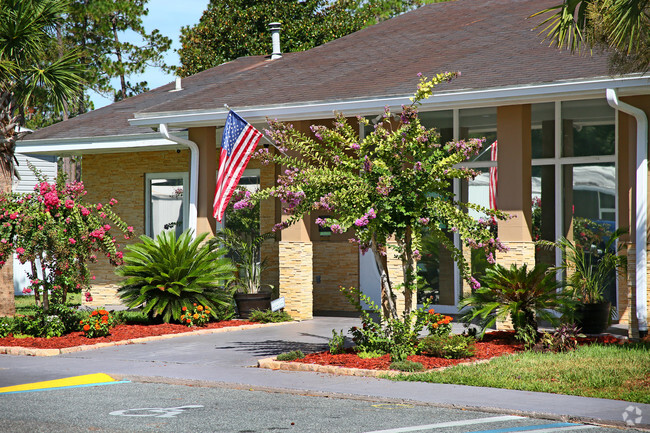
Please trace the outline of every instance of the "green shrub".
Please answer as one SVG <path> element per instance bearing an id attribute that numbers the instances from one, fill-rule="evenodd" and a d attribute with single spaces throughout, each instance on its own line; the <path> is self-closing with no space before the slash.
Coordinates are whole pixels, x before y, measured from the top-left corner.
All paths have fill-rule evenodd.
<path id="1" fill-rule="evenodd" d="M 4 338 L 13 332 L 13 318 L 9 317 L 0 317 L 0 338 Z"/>
<path id="2" fill-rule="evenodd" d="M 407 360 L 401 361 L 395 361 L 390 364 L 390 369 L 402 371 L 407 372 L 416 372 L 423 371 L 424 367 L 422 363 Z"/>
<path id="3" fill-rule="evenodd" d="M 60 317 L 54 314 L 47 313 L 40 307 L 34 307 L 34 314 L 27 316 L 14 316 L 11 332 L 14 334 L 22 334 L 27 336 L 49 338 L 62 336 L 67 332 L 65 323 Z"/>
<path id="4" fill-rule="evenodd" d="M 116 324 L 150 324 L 151 320 L 148 315 L 139 310 L 129 311 L 131 310 L 122 310 L 114 312 L 114 319 Z"/>
<path id="5" fill-rule="evenodd" d="M 338 333 L 334 330 L 332 330 L 332 338 L 328 341 L 329 349 L 330 354 L 341 354 L 345 352 L 344 344 L 345 342 L 345 337 L 342 330 Z"/>
<path id="6" fill-rule="evenodd" d="M 271 323 L 285 322 L 289 321 L 293 321 L 293 319 L 287 312 L 283 311 L 276 311 L 274 312 L 268 309 L 266 310 L 252 310 L 248 320 L 252 322 Z"/>
<path id="7" fill-rule="evenodd" d="M 384 355 L 386 353 L 379 351 L 362 351 L 357 353 L 357 356 L 362 359 L 369 359 L 378 358 Z"/>
<path id="8" fill-rule="evenodd" d="M 200 234 L 192 241 L 192 232 L 188 230 L 181 234 L 177 240 L 174 230 L 161 232 L 154 240 L 146 236 L 140 236 L 141 243 L 128 246 L 124 259 L 124 265 L 118 268 L 116 274 L 127 278 L 122 284 L 118 291 L 121 300 L 130 308 L 142 307 L 142 311 L 151 317 L 161 317 L 164 322 L 178 321 L 182 313 L 182 307 L 190 308 L 195 302 L 209 308 L 214 318 L 219 318 L 219 310 L 226 308 L 232 304 L 232 291 L 224 288 L 233 277 L 234 267 L 228 259 L 223 257 L 226 251 L 212 248 L 207 244 L 202 244 L 208 234 Z"/>
<path id="9" fill-rule="evenodd" d="M 447 336 L 431 335 L 421 340 L 419 347 L 422 353 L 430 356 L 451 359 L 467 358 L 474 356 L 475 350 L 475 342 L 474 338 L 462 335 L 453 335 Z"/>
<path id="10" fill-rule="evenodd" d="M 75 332 L 81 330 L 80 322 L 85 316 L 84 312 L 75 308 L 72 308 L 66 304 L 50 303 L 48 313 L 50 315 L 55 315 L 60 318 L 64 325 L 65 333 Z"/>
<path id="11" fill-rule="evenodd" d="M 461 300 L 459 307 L 470 307 L 460 320 L 468 324 L 475 319 L 479 319 L 479 324 L 482 328 L 481 337 L 487 328 L 493 326 L 497 320 L 506 320 L 510 315 L 518 339 L 528 343 L 537 339 L 538 320 L 546 320 L 554 326 L 559 325 L 560 319 L 553 314 L 551 310 L 568 311 L 575 302 L 565 293 L 557 290 L 559 286 L 554 272 L 547 272 L 548 265 L 539 264 L 529 271 L 526 264 L 518 268 L 514 263 L 509 269 L 497 264 L 493 267 L 487 269 L 483 280 L 485 286 L 478 289 L 470 296 Z"/>
<path id="12" fill-rule="evenodd" d="M 294 350 L 296 351 L 292 351 L 279 354 L 276 358 L 279 361 L 293 361 L 299 359 L 301 359 L 305 357 L 304 353 L 300 350 Z"/>
<path id="13" fill-rule="evenodd" d="M 581 330 L 574 324 L 563 324 L 552 333 L 544 332 L 541 337 L 539 342 L 532 347 L 532 350 L 538 352 L 550 352 L 559 353 L 573 351 L 578 347 L 577 337 L 584 337 L 584 335 L 579 332 Z"/>

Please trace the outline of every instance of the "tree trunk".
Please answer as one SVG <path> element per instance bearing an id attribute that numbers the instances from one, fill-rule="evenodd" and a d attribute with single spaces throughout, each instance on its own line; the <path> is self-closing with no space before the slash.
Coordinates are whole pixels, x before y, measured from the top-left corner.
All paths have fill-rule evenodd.
<path id="1" fill-rule="evenodd" d="M 405 302 L 405 314 L 409 314 L 412 310 L 412 306 L 414 290 L 412 289 L 415 279 L 415 275 L 412 245 L 412 228 L 408 226 L 405 232 L 404 242 L 397 241 L 399 246 L 402 251 L 402 255 L 401 260 L 402 264 Z"/>
<path id="2" fill-rule="evenodd" d="M 372 250 L 377 268 L 380 274 L 382 307 L 384 317 L 388 318 L 397 319 L 398 317 L 396 306 L 396 297 L 393 292 L 391 283 L 384 260 L 378 248 L 375 235 L 373 234 L 371 245 L 371 250 Z"/>
<path id="3" fill-rule="evenodd" d="M 114 36 L 115 46 L 115 51 L 118 63 L 121 69 L 122 67 L 122 55 L 119 42 L 117 27 L 116 23 L 117 21 L 117 15 L 114 15 L 112 19 L 112 27 Z M 126 82 L 123 69 L 120 70 L 120 82 L 121 86 L 122 98 L 120 99 L 127 99 L 127 89 Z"/>
<path id="4" fill-rule="evenodd" d="M 17 121 L 14 115 L 13 104 L 13 94 L 7 90 L 0 89 L 0 193 L 4 194 L 12 190 L 13 175 L 14 169 L 13 164 L 16 134 Z M 15 312 L 14 287 L 13 280 L 13 254 L 2 258 L 5 262 L 0 271 L 0 316 L 13 316 Z"/>

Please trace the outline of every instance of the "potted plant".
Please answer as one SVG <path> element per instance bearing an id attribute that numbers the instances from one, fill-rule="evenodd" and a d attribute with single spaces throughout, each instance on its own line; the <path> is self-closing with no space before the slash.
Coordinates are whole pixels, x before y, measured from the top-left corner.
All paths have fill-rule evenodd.
<path id="1" fill-rule="evenodd" d="M 236 275 L 231 284 L 235 292 L 234 298 L 240 317 L 248 318 L 252 310 L 266 310 L 270 308 L 273 287 L 269 285 L 263 285 L 261 281 L 262 272 L 267 268 L 266 260 L 261 260 L 261 246 L 264 241 L 273 237 L 274 233 L 260 234 L 260 203 L 253 204 L 249 200 L 251 192 L 240 186 L 234 193 L 225 214 L 225 227 L 210 241 L 215 245 L 224 246 L 228 251 L 227 255 L 232 261 L 236 268 Z"/>
<path id="2" fill-rule="evenodd" d="M 244 233 L 238 233 L 228 228 L 224 228 L 210 242 L 222 244 L 228 250 L 228 254 L 236 268 L 236 275 L 230 285 L 235 291 L 234 297 L 238 312 L 241 318 L 248 318 L 253 310 L 269 310 L 272 296 L 272 286 L 262 284 L 261 279 L 262 271 L 267 268 L 266 259 L 261 260 L 261 246 L 264 240 L 274 237 L 274 233 L 267 233 L 254 236 Z"/>
<path id="3" fill-rule="evenodd" d="M 553 269 L 565 272 L 565 288 L 578 302 L 575 313 L 576 324 L 581 328 L 583 333 L 601 333 L 607 329 L 611 313 L 611 304 L 604 296 L 604 289 L 619 275 L 625 275 L 627 264 L 626 256 L 618 253 L 622 247 L 614 248 L 615 242 L 627 231 L 618 229 L 606 239 L 601 239 L 600 246 L 593 243 L 587 247 L 563 237 L 555 242 L 539 241 L 540 245 L 548 247 L 557 247 L 563 251 L 562 265 Z"/>

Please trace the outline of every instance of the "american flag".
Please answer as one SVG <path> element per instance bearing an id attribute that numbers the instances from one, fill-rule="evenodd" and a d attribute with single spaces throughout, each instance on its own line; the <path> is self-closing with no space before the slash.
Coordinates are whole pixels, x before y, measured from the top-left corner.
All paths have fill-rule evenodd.
<path id="1" fill-rule="evenodd" d="M 226 207 L 262 135 L 259 131 L 249 124 L 232 110 L 228 114 L 222 138 L 220 159 L 213 206 L 213 216 L 220 222 L 223 218 Z"/>
<path id="2" fill-rule="evenodd" d="M 489 203 L 490 209 L 497 209 L 497 183 L 498 179 L 497 172 L 497 167 L 489 167 Z M 491 145 L 491 154 L 490 161 L 497 162 L 497 140 Z"/>

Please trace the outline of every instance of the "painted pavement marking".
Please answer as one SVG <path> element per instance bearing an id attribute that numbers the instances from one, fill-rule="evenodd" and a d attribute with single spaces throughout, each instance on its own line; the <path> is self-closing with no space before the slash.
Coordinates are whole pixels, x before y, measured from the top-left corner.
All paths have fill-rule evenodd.
<path id="1" fill-rule="evenodd" d="M 117 416 L 138 417 L 150 417 L 169 418 L 173 418 L 182 413 L 187 409 L 194 408 L 202 408 L 202 405 L 186 405 L 186 406 L 166 408 L 140 408 L 120 410 L 110 412 L 109 415 Z"/>
<path id="2" fill-rule="evenodd" d="M 594 428 L 597 426 L 572 423 L 551 423 L 553 424 L 535 425 L 506 428 L 489 430 L 477 431 L 471 433 L 502 433 L 526 431 L 533 431 L 536 433 L 546 433 L 551 432 L 584 429 Z"/>
<path id="3" fill-rule="evenodd" d="M 91 374 L 71 377 L 53 380 L 17 385 L 0 388 L 0 394 L 6 394 L 30 392 L 42 391 L 81 387 L 108 385 L 124 383 L 130 383 L 130 381 L 118 381 L 106 374 L 98 373 L 96 374 Z"/>
<path id="4" fill-rule="evenodd" d="M 365 433 L 400 433 L 434 429 L 448 427 L 452 427 L 487 423 L 500 422 L 504 421 L 526 419 L 525 417 L 517 416 L 499 416 L 493 417 L 456 421 L 446 422 L 441 423 L 398 428 L 373 431 Z"/>

